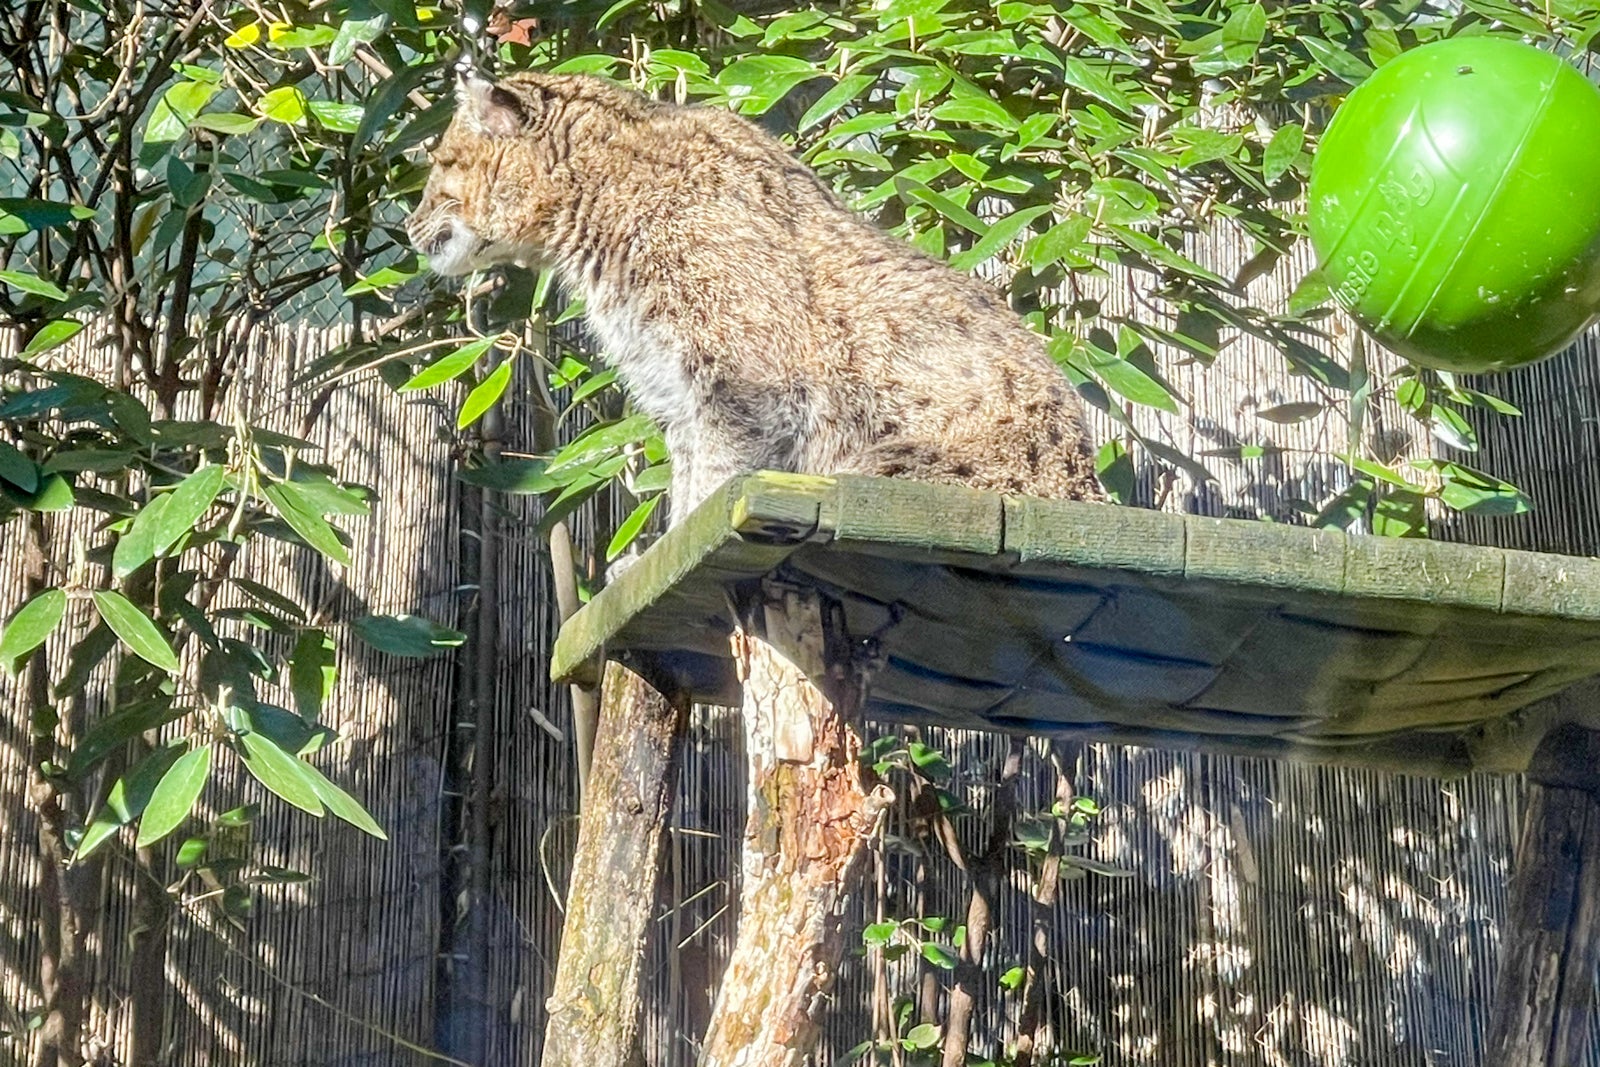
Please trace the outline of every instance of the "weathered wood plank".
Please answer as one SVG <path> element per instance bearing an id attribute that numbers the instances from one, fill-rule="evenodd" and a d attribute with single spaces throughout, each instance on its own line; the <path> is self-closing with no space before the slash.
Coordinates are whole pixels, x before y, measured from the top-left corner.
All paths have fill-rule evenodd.
<path id="1" fill-rule="evenodd" d="M 655 898 L 658 861 L 676 782 L 679 744 L 689 705 L 685 700 L 669 701 L 644 678 L 613 662 L 606 669 L 602 692 L 599 729 L 583 810 L 553 991 L 547 1003 L 549 1014 L 542 1063 L 547 1067 L 623 1067 L 630 1062 L 638 1038 L 640 969 Z"/>
<path id="2" fill-rule="evenodd" d="M 1414 730 L 1417 751 L 1453 767 L 1464 751 L 1493 761 L 1480 720 L 1508 715 L 1600 670 L 1600 561 L 1429 542 L 1410 542 L 1263 523 L 1165 514 L 1084 502 L 1036 500 L 890 479 L 757 474 L 729 484 L 577 615 L 557 646 L 556 672 L 564 678 L 600 647 L 652 651 L 703 698 L 731 699 L 736 687 L 724 639 L 732 624 L 727 592 L 773 573 L 810 585 L 844 605 L 853 637 L 876 645 L 886 658 L 869 705 L 912 705 L 944 720 L 1034 719 L 1040 729 L 1094 725 L 1185 737 L 1250 735 L 1254 746 L 1277 734 L 1291 756 L 1311 738 L 1329 759 L 1342 749 L 1354 764 L 1368 758 L 1361 739 Z M 688 669 L 671 659 L 677 648 L 697 654 Z"/>
<path id="3" fill-rule="evenodd" d="M 1005 548 L 1017 557 L 1021 573 L 1056 570 L 1061 564 L 1098 569 L 1124 569 L 1154 576 L 1181 577 L 1184 572 L 1186 529 L 1183 517 L 1166 513 L 1094 503 L 1016 497 L 1005 500 Z"/>

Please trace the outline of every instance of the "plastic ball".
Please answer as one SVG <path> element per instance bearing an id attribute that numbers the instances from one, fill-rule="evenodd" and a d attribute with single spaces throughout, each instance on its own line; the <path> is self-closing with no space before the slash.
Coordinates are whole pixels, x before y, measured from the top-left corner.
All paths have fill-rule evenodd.
<path id="1" fill-rule="evenodd" d="M 1503 370 L 1558 353 L 1600 313 L 1600 91 L 1560 58 L 1513 40 L 1480 36 L 1446 40 L 1405 52 L 1379 68 L 1340 106 L 1315 156 L 1308 192 L 1310 236 L 1333 294 L 1383 345 L 1421 365 L 1464 372 Z"/>

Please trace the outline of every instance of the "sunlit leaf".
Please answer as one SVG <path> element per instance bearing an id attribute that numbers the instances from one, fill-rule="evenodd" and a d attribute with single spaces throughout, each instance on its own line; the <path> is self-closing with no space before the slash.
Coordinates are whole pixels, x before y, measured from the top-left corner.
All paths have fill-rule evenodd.
<path id="1" fill-rule="evenodd" d="M 180 668 L 179 661 L 161 631 L 147 615 L 120 593 L 110 590 L 94 591 L 92 596 L 102 620 L 131 651 L 152 664 L 170 673 L 176 673 Z"/>
<path id="2" fill-rule="evenodd" d="M 212 747 L 208 744 L 190 750 L 180 757 L 165 773 L 151 795 L 141 818 L 135 847 L 146 848 L 158 842 L 176 829 L 186 820 L 204 788 L 210 771 Z"/>
<path id="3" fill-rule="evenodd" d="M 0 633 L 0 665 L 13 674 L 21 658 L 46 641 L 62 620 L 68 598 L 63 590 L 56 588 L 46 590 L 36 595 L 15 612 Z"/>
<path id="4" fill-rule="evenodd" d="M 463 403 L 457 419 L 457 429 L 463 429 L 471 425 L 484 415 L 503 395 L 511 380 L 513 361 L 508 359 L 495 368 L 490 374 L 469 393 Z"/>
<path id="5" fill-rule="evenodd" d="M 319 817 L 324 814 L 324 805 L 318 796 L 308 764 L 282 749 L 264 734 L 252 731 L 238 735 L 243 749 L 243 760 L 248 771 L 270 791 L 293 806 Z"/>

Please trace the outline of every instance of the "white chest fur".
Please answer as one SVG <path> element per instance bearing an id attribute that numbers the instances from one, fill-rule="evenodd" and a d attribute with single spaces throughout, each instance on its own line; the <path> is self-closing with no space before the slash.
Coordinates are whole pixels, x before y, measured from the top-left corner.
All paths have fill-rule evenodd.
<path id="1" fill-rule="evenodd" d="M 633 302 L 618 294 L 591 292 L 586 299 L 586 320 L 602 346 L 608 362 L 614 367 L 637 407 L 669 430 L 686 426 L 694 422 L 695 397 L 682 344 L 663 323 L 648 319 Z"/>

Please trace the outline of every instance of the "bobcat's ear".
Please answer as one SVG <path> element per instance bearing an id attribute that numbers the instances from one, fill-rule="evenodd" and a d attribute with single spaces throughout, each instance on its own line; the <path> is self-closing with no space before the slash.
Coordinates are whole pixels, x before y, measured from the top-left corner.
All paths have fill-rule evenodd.
<path id="1" fill-rule="evenodd" d="M 538 106 L 537 93 L 529 94 L 519 93 L 476 77 L 464 77 L 457 85 L 458 113 L 463 115 L 477 132 L 489 137 L 510 137 L 523 133 L 533 124 Z"/>

